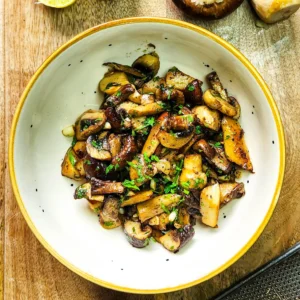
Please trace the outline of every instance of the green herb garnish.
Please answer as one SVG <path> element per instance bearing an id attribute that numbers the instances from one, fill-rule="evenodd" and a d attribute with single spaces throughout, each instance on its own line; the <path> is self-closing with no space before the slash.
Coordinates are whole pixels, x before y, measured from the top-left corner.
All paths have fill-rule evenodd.
<path id="1" fill-rule="evenodd" d="M 151 158 L 152 161 L 154 161 L 158 162 L 160 160 L 158 156 L 154 155 L 152 155 Z"/>
<path id="2" fill-rule="evenodd" d="M 108 222 L 104 222 L 104 225 L 108 227 L 112 226 L 113 224 L 114 226 L 114 222 L 110 221 L 106 221 Z"/>
<path id="3" fill-rule="evenodd" d="M 181 183 L 182 187 L 185 187 L 183 188 L 188 189 L 190 186 L 190 181 L 186 181 L 188 182 L 183 182 Z"/>
<path id="4" fill-rule="evenodd" d="M 203 131 L 202 130 L 201 126 L 197 125 L 195 129 L 195 133 L 198 134 L 199 134 Z"/>
<path id="5" fill-rule="evenodd" d="M 120 97 L 122 93 L 120 92 L 122 91 L 117 91 L 115 95 L 116 97 Z"/>
<path id="6" fill-rule="evenodd" d="M 165 213 L 170 214 L 170 212 L 168 208 L 164 205 L 165 204 L 161 202 L 160 205 L 161 208 Z"/>
<path id="7" fill-rule="evenodd" d="M 71 146 L 74 147 L 77 142 L 77 139 L 75 135 L 72 140 Z"/>
<path id="8" fill-rule="evenodd" d="M 195 89 L 196 88 L 192 85 L 188 85 L 187 89 L 189 90 L 187 91 L 194 91 Z"/>
<path id="9" fill-rule="evenodd" d="M 112 170 L 116 167 L 115 166 L 111 164 L 107 167 L 106 166 L 105 173 L 107 174 Z"/>
<path id="10" fill-rule="evenodd" d="M 138 190 L 140 190 L 138 186 L 137 187 L 134 180 L 128 180 L 126 179 L 122 184 L 123 186 L 129 189 Z"/>
<path id="11" fill-rule="evenodd" d="M 216 142 L 214 145 L 214 147 L 219 148 L 223 147 L 222 146 L 220 142 Z"/>
<path id="12" fill-rule="evenodd" d="M 73 166 L 75 166 L 76 162 L 77 162 L 75 156 L 74 156 L 72 151 L 70 150 L 68 153 L 68 158 L 70 162 L 72 165 Z"/>
<path id="13" fill-rule="evenodd" d="M 85 160 L 84 163 L 88 165 L 91 165 L 92 164 L 90 160 Z"/>

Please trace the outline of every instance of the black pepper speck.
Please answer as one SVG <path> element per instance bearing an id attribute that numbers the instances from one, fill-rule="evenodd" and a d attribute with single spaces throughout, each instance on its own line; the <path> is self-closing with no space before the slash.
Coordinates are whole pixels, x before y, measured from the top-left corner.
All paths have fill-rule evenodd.
<path id="1" fill-rule="evenodd" d="M 72 65 L 70 64 L 67 66 L 70 67 Z"/>
<path id="2" fill-rule="evenodd" d="M 223 217 L 225 220 L 226 216 L 226 215 L 224 215 Z"/>
<path id="3" fill-rule="evenodd" d="M 165 38 L 166 41 L 168 38 Z"/>
<path id="4" fill-rule="evenodd" d="M 252 113 L 253 114 L 254 114 L 253 110 Z"/>
<path id="5" fill-rule="evenodd" d="M 166 259 L 166 261 L 169 261 L 169 259 Z"/>
<path id="6" fill-rule="evenodd" d="M 123 268 L 120 269 L 123 271 Z"/>
<path id="7" fill-rule="evenodd" d="M 249 180 L 247 180 L 247 183 L 249 183 Z"/>
<path id="8" fill-rule="evenodd" d="M 71 186 L 74 186 L 74 184 L 71 184 Z"/>
<path id="9" fill-rule="evenodd" d="M 36 192 L 38 192 L 38 189 L 36 189 Z"/>
<path id="10" fill-rule="evenodd" d="M 80 63 L 84 62 L 82 61 L 84 60 L 80 60 Z"/>
<path id="11" fill-rule="evenodd" d="M 253 107 L 254 108 L 255 108 L 254 104 Z"/>
<path id="12" fill-rule="evenodd" d="M 33 126 L 34 125 L 29 126 L 32 128 Z"/>
<path id="13" fill-rule="evenodd" d="M 94 91 L 95 94 L 98 92 Z"/>
<path id="14" fill-rule="evenodd" d="M 272 144 L 275 144 L 274 140 L 273 139 Z"/>
<path id="15" fill-rule="evenodd" d="M 232 80 L 229 81 L 232 82 Z"/>
<path id="16" fill-rule="evenodd" d="M 109 47 L 113 45 L 111 44 L 109 44 Z"/>
<path id="17" fill-rule="evenodd" d="M 42 209 L 42 212 L 44 212 L 44 209 Z"/>

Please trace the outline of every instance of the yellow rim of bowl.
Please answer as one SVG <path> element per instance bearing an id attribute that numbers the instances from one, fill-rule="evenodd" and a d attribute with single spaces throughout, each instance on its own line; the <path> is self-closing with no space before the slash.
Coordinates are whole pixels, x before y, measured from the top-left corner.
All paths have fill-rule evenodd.
<path id="1" fill-rule="evenodd" d="M 267 224 L 273 212 L 277 202 L 283 180 L 285 165 L 285 145 L 283 128 L 277 107 L 269 89 L 259 73 L 246 57 L 226 41 L 212 33 L 198 26 L 181 21 L 163 18 L 151 17 L 140 17 L 136 18 L 129 18 L 113 21 L 96 26 L 81 33 L 52 53 L 44 62 L 31 79 L 24 91 L 19 102 L 13 119 L 9 143 L 9 166 L 10 176 L 14 193 L 21 211 L 27 223 L 37 238 L 46 249 L 63 264 L 71 270 L 86 279 L 104 287 L 125 292 L 132 293 L 148 294 L 161 293 L 176 291 L 193 286 L 209 279 L 220 273 L 226 269 L 239 259 L 254 243 L 258 238 Z M 18 189 L 14 167 L 14 142 L 17 125 L 22 108 L 33 85 L 42 73 L 55 58 L 71 46 L 82 39 L 96 32 L 113 27 L 133 23 L 158 23 L 174 25 L 191 30 L 207 37 L 224 47 L 243 63 L 243 64 L 250 72 L 256 80 L 266 97 L 271 108 L 273 116 L 275 120 L 278 134 L 280 151 L 280 168 L 277 182 L 274 194 L 269 208 L 267 214 L 255 233 L 247 243 L 230 259 L 220 267 L 205 276 L 194 281 L 173 287 L 158 289 L 139 289 L 129 288 L 112 284 L 99 279 L 81 270 L 70 263 L 53 249 L 47 242 L 39 232 L 32 221 L 24 205 Z"/>

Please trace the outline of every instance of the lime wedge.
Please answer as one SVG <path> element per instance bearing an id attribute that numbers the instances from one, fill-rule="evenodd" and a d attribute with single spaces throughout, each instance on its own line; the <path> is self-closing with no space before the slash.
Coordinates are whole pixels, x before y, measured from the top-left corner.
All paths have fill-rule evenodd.
<path id="1" fill-rule="evenodd" d="M 71 5 L 75 3 L 76 0 L 39 0 L 39 2 L 47 6 L 57 8 L 63 8 Z"/>

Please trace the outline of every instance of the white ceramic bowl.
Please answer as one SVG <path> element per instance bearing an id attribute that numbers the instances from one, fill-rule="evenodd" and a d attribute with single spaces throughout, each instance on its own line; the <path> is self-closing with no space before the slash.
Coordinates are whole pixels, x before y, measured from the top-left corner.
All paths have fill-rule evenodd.
<path id="1" fill-rule="evenodd" d="M 12 184 L 20 208 L 29 226 L 41 243 L 61 262 L 75 272 L 89 280 L 106 287 L 128 292 L 151 293 L 174 291 L 194 285 L 208 279 L 224 270 L 242 256 L 259 236 L 270 218 L 276 204 L 282 182 L 284 169 L 284 140 L 282 126 L 275 103 L 264 81 L 246 58 L 224 40 L 199 27 L 179 21 L 155 18 L 136 18 L 111 22 L 91 29 L 79 35 L 52 54 L 34 75 L 23 94 L 14 118 L 10 140 L 9 159 Z M 101 63 L 111 61 L 129 64 L 140 55 L 150 42 L 156 45 L 156 50 L 160 57 L 161 67 L 159 74 L 164 74 L 168 68 L 175 65 L 184 72 L 203 80 L 205 75 L 213 69 L 217 71 L 229 92 L 239 100 L 242 110 L 241 122 L 254 166 L 255 174 L 244 173 L 241 180 L 245 183 L 246 195 L 241 199 L 233 201 L 221 210 L 218 229 L 213 229 L 196 224 L 196 237 L 177 254 L 170 253 L 158 244 L 152 243 L 149 247 L 142 249 L 133 248 L 127 241 L 121 229 L 105 230 L 99 225 L 97 216 L 88 209 L 85 201 L 74 201 L 72 181 L 60 176 L 60 163 L 71 141 L 60 134 L 65 125 L 72 124 L 79 114 L 89 108 L 98 108 L 103 96 L 98 91 L 98 83 L 106 70 Z"/>

